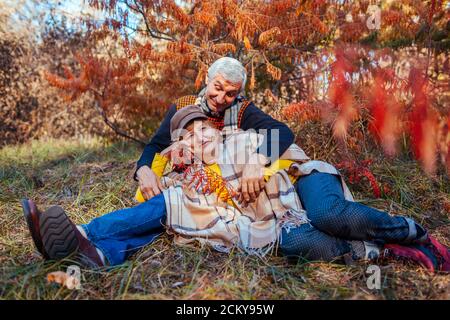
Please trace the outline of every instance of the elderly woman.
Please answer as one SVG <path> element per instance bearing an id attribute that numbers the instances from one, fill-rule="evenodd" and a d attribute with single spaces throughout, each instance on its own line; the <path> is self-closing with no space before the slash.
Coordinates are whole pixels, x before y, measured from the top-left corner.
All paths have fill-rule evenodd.
<path id="1" fill-rule="evenodd" d="M 240 180 L 246 172 L 242 169 L 249 166 L 262 167 L 269 161 L 256 151 L 264 138 L 255 132 L 236 132 L 228 136 L 222 143 L 222 134 L 208 122 L 207 118 L 198 106 L 189 106 L 178 111 L 171 120 L 170 131 L 173 144 L 161 153 L 159 169 L 153 168 L 161 175 L 160 184 L 163 192 L 135 207 L 112 212 L 92 220 L 89 224 L 77 226 L 72 223 L 61 207 L 55 206 L 41 214 L 31 200 L 23 201 L 25 215 L 37 248 L 48 259 L 61 259 L 76 252 L 83 262 L 96 266 L 121 264 L 141 247 L 150 243 L 167 228 L 168 232 L 174 234 L 176 242 L 184 244 L 196 241 L 206 243 L 223 252 L 227 252 L 235 246 L 250 254 L 265 255 L 277 245 L 286 256 L 329 261 L 341 259 L 347 261 L 393 256 L 413 259 L 429 269 L 449 270 L 449 250 L 427 235 L 424 228 L 409 218 L 391 215 L 354 202 L 350 192 L 336 169 L 327 163 L 309 160 L 300 148 L 293 144 L 283 153 L 279 160 L 264 169 L 264 182 L 257 200 L 249 203 L 240 194 Z M 321 212 L 316 200 L 326 203 L 330 201 L 337 207 L 328 212 Z"/>

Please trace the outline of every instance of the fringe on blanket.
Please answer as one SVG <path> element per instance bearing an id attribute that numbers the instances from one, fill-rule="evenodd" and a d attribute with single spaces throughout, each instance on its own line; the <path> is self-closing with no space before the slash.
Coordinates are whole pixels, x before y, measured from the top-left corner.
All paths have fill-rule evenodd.
<path id="1" fill-rule="evenodd" d="M 277 221 L 277 230 L 286 229 L 287 233 L 289 233 L 291 228 L 295 228 L 301 225 L 306 223 L 310 223 L 310 221 L 307 217 L 306 211 L 302 209 L 299 210 L 299 211 L 292 209 L 288 211 Z"/>
<path id="2" fill-rule="evenodd" d="M 282 229 L 286 229 L 287 233 L 289 233 L 291 228 L 295 228 L 301 225 L 306 223 L 310 223 L 310 220 L 307 218 L 306 211 L 301 209 L 300 211 L 295 210 L 291 209 L 284 214 L 277 222 L 276 229 L 275 227 L 276 236 L 275 240 L 271 242 L 265 246 L 261 248 L 251 248 L 240 245 L 239 248 L 249 255 L 254 255 L 262 258 L 268 254 L 273 252 L 274 249 L 278 247 L 280 242 L 282 241 L 281 237 L 282 233 Z"/>

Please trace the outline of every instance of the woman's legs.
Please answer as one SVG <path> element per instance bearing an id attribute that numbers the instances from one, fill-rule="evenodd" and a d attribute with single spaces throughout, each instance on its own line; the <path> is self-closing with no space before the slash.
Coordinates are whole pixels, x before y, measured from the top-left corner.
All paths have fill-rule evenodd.
<path id="1" fill-rule="evenodd" d="M 85 232 L 90 242 L 96 247 L 100 249 L 107 259 L 110 265 L 115 265 L 123 263 L 128 257 L 142 247 L 150 243 L 159 235 L 164 231 L 164 227 L 166 216 L 166 210 L 164 196 L 160 194 L 143 203 L 131 208 L 114 211 L 94 219 L 89 223 L 81 226 Z"/>
<path id="2" fill-rule="evenodd" d="M 360 240 L 375 241 L 383 243 L 406 243 L 423 237 L 426 233 L 424 229 L 409 218 L 398 216 L 391 216 L 387 213 L 364 205 L 359 203 L 345 200 L 341 184 L 340 178 L 335 175 L 313 171 L 310 175 L 300 177 L 295 186 L 301 201 L 313 226 L 322 231 L 336 237 L 351 240 Z"/>

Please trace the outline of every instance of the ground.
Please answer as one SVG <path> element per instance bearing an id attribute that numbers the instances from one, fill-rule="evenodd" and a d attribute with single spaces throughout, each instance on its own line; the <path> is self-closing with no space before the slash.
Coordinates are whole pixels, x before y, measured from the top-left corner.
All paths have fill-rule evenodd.
<path id="1" fill-rule="evenodd" d="M 165 234 L 152 244 L 145 247 L 124 264 L 109 270 L 93 270 L 82 269 L 81 290 L 71 290 L 53 283 L 47 283 L 46 276 L 51 271 L 65 271 L 70 262 L 44 262 L 34 249 L 24 220 L 20 203 L 21 198 L 30 197 L 43 209 L 56 204 L 61 205 L 76 223 L 85 223 L 94 217 L 110 211 L 134 205 L 133 197 L 136 185 L 132 178 L 134 164 L 140 153 L 138 148 L 129 143 L 109 143 L 93 138 L 74 140 L 49 140 L 35 141 L 19 146 L 6 147 L 0 150 L 0 299 L 450 299 L 450 275 L 432 274 L 417 266 L 399 261 L 378 261 L 381 271 L 381 289 L 369 289 L 367 285 L 369 263 L 346 266 L 341 264 L 302 261 L 290 262 L 275 253 L 264 259 L 245 255 L 237 251 L 227 255 L 199 245 L 193 248 L 176 246 L 169 235 Z M 424 176 L 417 164 L 410 160 L 379 160 L 372 169 L 376 177 L 391 188 L 391 192 L 376 200 L 369 189 L 362 186 L 352 188 L 356 200 L 394 214 L 404 214 L 413 217 L 430 229 L 432 234 L 446 244 L 450 245 L 450 182 L 445 175 L 432 178 Z"/>

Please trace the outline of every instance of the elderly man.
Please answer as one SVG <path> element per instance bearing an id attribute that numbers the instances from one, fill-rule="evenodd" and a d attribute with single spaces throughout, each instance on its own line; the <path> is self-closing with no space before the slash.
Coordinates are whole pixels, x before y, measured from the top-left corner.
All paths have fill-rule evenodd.
<path id="1" fill-rule="evenodd" d="M 241 95 L 244 90 L 247 78 L 245 67 L 237 60 L 226 56 L 215 61 L 208 70 L 205 88 L 196 96 L 186 96 L 179 99 L 169 109 L 157 132 L 146 147 L 137 163 L 137 169 L 134 178 L 139 181 L 140 188 L 145 199 L 149 199 L 161 193 L 161 185 L 159 179 L 151 167 L 155 154 L 160 152 L 171 144 L 169 129 L 170 121 L 177 110 L 192 104 L 199 105 L 211 123 L 225 134 L 229 134 L 238 129 L 244 130 L 253 129 L 264 135 L 265 139 L 258 153 L 268 157 L 269 161 L 274 161 L 287 150 L 294 140 L 294 136 L 291 130 L 284 124 L 264 113 L 251 102 Z M 243 198 L 248 202 L 255 201 L 264 185 L 264 181 L 262 173 L 263 166 L 249 163 L 244 169 L 240 188 Z"/>

